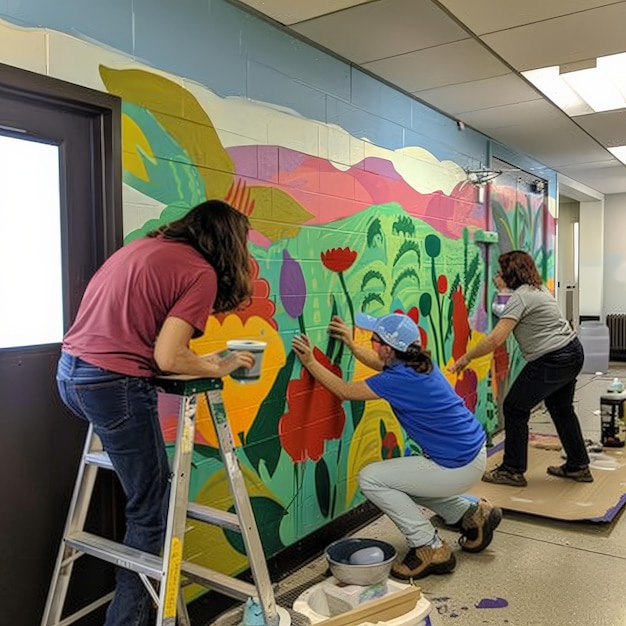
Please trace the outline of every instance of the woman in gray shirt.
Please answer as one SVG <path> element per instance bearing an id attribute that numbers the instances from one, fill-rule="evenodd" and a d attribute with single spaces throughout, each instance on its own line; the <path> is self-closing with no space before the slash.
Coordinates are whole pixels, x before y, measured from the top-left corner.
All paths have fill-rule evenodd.
<path id="1" fill-rule="evenodd" d="M 488 354 L 504 342 L 509 334 L 513 333 L 527 362 L 508 392 L 503 404 L 506 438 L 502 465 L 484 474 L 482 481 L 522 487 L 527 484 L 524 474 L 527 468 L 528 424 L 531 410 L 540 402 L 544 401 L 567 456 L 567 461 L 563 465 L 547 467 L 548 474 L 581 482 L 593 482 L 593 477 L 589 469 L 589 459 L 578 419 L 573 407 L 576 378 L 582 368 L 584 357 L 582 345 L 568 323 L 562 316 L 554 298 L 543 284 L 532 257 L 524 251 L 513 251 L 500 255 L 499 260 L 500 271 L 497 277 L 513 292 L 492 332 L 461 357 L 448 369 L 452 372 L 461 372 L 475 358 Z"/>

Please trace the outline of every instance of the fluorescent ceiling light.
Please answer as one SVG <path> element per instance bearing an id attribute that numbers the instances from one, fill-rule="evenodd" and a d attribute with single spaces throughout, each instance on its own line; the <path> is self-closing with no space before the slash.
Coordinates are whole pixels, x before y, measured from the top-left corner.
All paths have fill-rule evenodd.
<path id="1" fill-rule="evenodd" d="M 626 53 L 620 53 L 577 64 L 570 64 L 571 70 L 577 65 L 583 68 L 572 71 L 554 66 L 521 73 L 551 100 L 570 116 L 584 115 L 589 113 L 626 108 Z M 587 67 L 590 63 L 594 67 Z"/>
<path id="2" fill-rule="evenodd" d="M 619 160 L 623 163 L 626 164 L 626 146 L 617 146 L 619 147 L 608 148 L 609 152 L 610 152 Z"/>
<path id="3" fill-rule="evenodd" d="M 618 109 L 626 107 L 626 102 L 620 91 L 607 75 L 597 67 L 561 74 L 562 79 L 596 112 L 612 110 Z"/>

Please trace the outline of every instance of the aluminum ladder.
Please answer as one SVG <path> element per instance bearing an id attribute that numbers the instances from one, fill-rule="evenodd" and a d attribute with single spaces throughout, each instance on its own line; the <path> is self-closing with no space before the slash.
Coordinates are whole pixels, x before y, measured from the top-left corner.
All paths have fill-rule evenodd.
<path id="1" fill-rule="evenodd" d="M 223 381 L 219 379 L 172 375 L 155 379 L 156 386 L 163 392 L 181 396 L 175 451 L 171 469 L 171 481 L 166 532 L 162 557 L 134 549 L 83 530 L 98 469 L 114 469 L 97 436 L 89 429 L 43 616 L 40 626 L 68 626 L 111 600 L 113 593 L 109 593 L 68 616 L 62 614 L 75 560 L 86 554 L 134 571 L 139 575 L 157 607 L 156 626 L 191 626 L 181 590 L 181 582 L 196 583 L 233 598 L 244 601 L 251 597 L 261 607 L 266 626 L 278 626 L 280 620 L 257 526 L 235 449 L 222 398 Z M 205 395 L 218 438 L 219 448 L 234 501 L 236 514 L 188 502 L 197 400 L 200 393 Z M 255 583 L 251 584 L 220 572 L 182 560 L 186 518 L 219 526 L 241 534 Z"/>

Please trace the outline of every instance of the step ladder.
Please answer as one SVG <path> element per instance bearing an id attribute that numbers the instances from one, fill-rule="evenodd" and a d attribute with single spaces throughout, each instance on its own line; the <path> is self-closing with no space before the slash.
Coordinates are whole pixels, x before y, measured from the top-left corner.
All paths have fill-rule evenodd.
<path id="1" fill-rule="evenodd" d="M 181 590 L 181 583 L 197 583 L 235 599 L 245 601 L 252 597 L 261 609 L 267 626 L 285 626 L 285 618 L 290 622 L 288 613 L 283 609 L 278 612 L 257 526 L 235 449 L 222 398 L 223 380 L 175 375 L 156 378 L 156 384 L 161 391 L 181 396 L 181 401 L 172 471 L 166 532 L 162 557 L 140 551 L 83 530 L 97 473 L 100 469 L 113 469 L 108 456 L 90 427 L 87 437 L 45 608 L 41 626 L 68 626 L 111 600 L 112 592 L 66 617 L 62 615 L 74 562 L 86 554 L 137 572 L 157 607 L 156 626 L 191 626 Z M 220 451 L 233 497 L 236 514 L 188 502 L 197 400 L 200 393 L 205 395 L 217 435 Z M 183 544 L 187 518 L 225 528 L 241 533 L 252 573 L 254 585 L 233 577 L 183 560 Z M 151 580 L 159 583 L 155 588 Z"/>

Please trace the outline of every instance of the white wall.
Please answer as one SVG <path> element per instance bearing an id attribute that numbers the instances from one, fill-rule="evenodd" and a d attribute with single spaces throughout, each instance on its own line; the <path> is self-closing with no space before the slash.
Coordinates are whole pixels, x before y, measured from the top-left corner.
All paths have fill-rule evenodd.
<path id="1" fill-rule="evenodd" d="M 561 312 L 570 320 L 570 316 L 566 304 L 566 292 L 573 287 L 573 309 L 571 320 L 575 326 L 578 322 L 578 296 L 577 269 L 575 265 L 574 224 L 579 221 L 579 202 L 567 200 L 560 200 L 558 212 L 557 243 L 557 279 L 556 296 Z"/>
<path id="2" fill-rule="evenodd" d="M 626 313 L 626 193 L 609 195 L 605 197 L 604 229 L 604 313 Z"/>
<path id="3" fill-rule="evenodd" d="M 579 245 L 579 307 L 580 315 L 596 316 L 603 317 L 603 282 L 604 260 L 604 200 L 596 201 L 580 202 L 579 209 L 580 238 Z"/>

